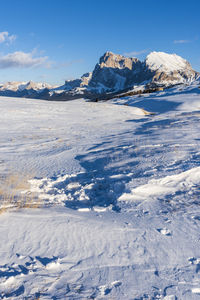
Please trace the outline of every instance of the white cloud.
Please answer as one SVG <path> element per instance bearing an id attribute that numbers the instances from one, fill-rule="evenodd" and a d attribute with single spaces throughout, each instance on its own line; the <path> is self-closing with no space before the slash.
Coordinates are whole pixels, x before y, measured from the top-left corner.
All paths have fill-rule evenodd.
<path id="1" fill-rule="evenodd" d="M 140 55 L 149 52 L 146 50 L 142 50 L 138 51 L 134 51 L 126 53 L 124 53 L 125 56 L 129 56 L 132 57 Z"/>
<path id="2" fill-rule="evenodd" d="M 175 44 L 179 44 L 190 43 L 190 40 L 174 40 L 174 41 Z"/>
<path id="3" fill-rule="evenodd" d="M 6 31 L 4 32 L 0 32 L 0 43 L 2 43 L 6 42 L 7 44 L 11 43 L 16 39 L 16 35 L 11 35 L 7 32 Z"/>
<path id="4" fill-rule="evenodd" d="M 13 68 L 27 68 L 43 66 L 44 67 L 49 68 L 51 63 L 48 61 L 48 57 L 47 56 L 41 57 L 34 57 L 34 51 L 29 53 L 26 53 L 21 51 L 17 51 L 17 52 L 6 54 L 8 55 L 0 56 L 0 69 Z"/>

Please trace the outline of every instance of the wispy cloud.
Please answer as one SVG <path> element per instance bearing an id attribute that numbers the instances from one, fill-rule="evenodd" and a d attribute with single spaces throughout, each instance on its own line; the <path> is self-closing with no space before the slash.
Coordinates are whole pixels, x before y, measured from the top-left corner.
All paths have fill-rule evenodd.
<path id="1" fill-rule="evenodd" d="M 174 40 L 174 44 L 182 44 L 189 43 L 192 41 L 188 40 Z"/>
<path id="2" fill-rule="evenodd" d="M 5 43 L 9 44 L 13 42 L 16 38 L 18 36 L 14 35 L 10 35 L 7 31 L 3 32 L 0 32 L 0 43 Z"/>
<path id="3" fill-rule="evenodd" d="M 74 64 L 80 64 L 84 62 L 84 60 L 82 59 L 75 59 L 77 60 L 66 61 L 60 62 L 62 63 L 53 62 L 52 64 L 52 68 L 56 69 L 65 68 L 66 68 Z"/>
<path id="4" fill-rule="evenodd" d="M 140 55 L 148 52 L 148 50 L 144 49 L 145 50 L 135 51 L 124 53 L 125 56 L 130 56 L 131 57 Z"/>
<path id="5" fill-rule="evenodd" d="M 8 55 L 0 56 L 0 69 L 15 68 L 26 68 L 37 67 L 42 66 L 48 68 L 51 66 L 51 62 L 48 61 L 48 57 L 46 56 L 44 56 L 36 57 L 34 51 L 29 53 L 26 53 L 21 51 L 17 51 L 17 52 L 6 54 Z"/>

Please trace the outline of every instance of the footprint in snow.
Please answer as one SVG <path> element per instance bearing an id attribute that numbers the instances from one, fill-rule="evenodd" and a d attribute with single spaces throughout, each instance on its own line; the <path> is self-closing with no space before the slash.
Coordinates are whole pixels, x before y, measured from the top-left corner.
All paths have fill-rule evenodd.
<path id="1" fill-rule="evenodd" d="M 200 221 L 200 216 L 196 215 L 198 216 L 192 216 L 193 219 L 199 221 Z"/>
<path id="2" fill-rule="evenodd" d="M 177 297 L 174 295 L 168 295 L 164 297 L 163 300 L 177 300 Z"/>
<path id="3" fill-rule="evenodd" d="M 195 270 L 197 274 L 200 270 L 200 258 L 196 258 L 192 257 L 187 260 L 191 263 L 189 264 L 195 265 L 196 269 L 197 270 Z"/>
<path id="4" fill-rule="evenodd" d="M 108 285 L 103 285 L 98 287 L 99 292 L 100 290 L 101 296 L 109 295 L 108 294 L 113 290 L 111 289 L 115 288 L 119 287 L 122 283 L 119 281 L 115 281 L 110 284 Z"/>
<path id="5" fill-rule="evenodd" d="M 36 256 L 35 258 L 44 266 L 46 267 L 48 264 L 55 262 L 58 260 L 58 257 L 54 257 L 54 255 L 52 258 L 44 257 Z"/>
<path id="6" fill-rule="evenodd" d="M 169 236 L 173 235 L 172 234 L 170 230 L 166 228 L 158 228 L 157 231 L 164 235 Z"/>
<path id="7" fill-rule="evenodd" d="M 200 262 L 200 258 L 191 257 L 187 259 L 189 260 L 188 261 L 192 264 L 199 264 Z"/>

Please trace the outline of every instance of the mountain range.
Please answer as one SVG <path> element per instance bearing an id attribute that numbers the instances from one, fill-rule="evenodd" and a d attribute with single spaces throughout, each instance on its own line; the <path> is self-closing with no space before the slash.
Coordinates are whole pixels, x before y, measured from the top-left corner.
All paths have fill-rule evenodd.
<path id="1" fill-rule="evenodd" d="M 103 99 L 109 99 L 116 96 L 125 95 L 132 95 L 140 93 L 147 93 L 165 89 L 178 84 L 190 84 L 200 78 L 200 73 L 194 71 L 188 61 L 175 54 L 170 54 L 162 52 L 151 52 L 144 61 L 131 57 L 127 57 L 110 52 L 106 52 L 99 60 L 92 72 L 84 74 L 80 79 L 70 80 L 66 80 L 64 84 L 60 86 L 54 86 L 44 83 L 36 83 L 31 81 L 27 82 L 8 82 L 0 85 L 0 96 L 19 97 L 35 98 L 51 100 L 70 100 L 80 98 L 86 98 L 94 100 Z"/>

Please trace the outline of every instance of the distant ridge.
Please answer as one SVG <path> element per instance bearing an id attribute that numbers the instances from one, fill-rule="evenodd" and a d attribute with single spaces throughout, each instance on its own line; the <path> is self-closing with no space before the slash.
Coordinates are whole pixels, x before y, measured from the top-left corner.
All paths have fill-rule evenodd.
<path id="1" fill-rule="evenodd" d="M 200 78 L 200 73 L 194 71 L 189 63 L 181 57 L 175 54 L 170 54 L 162 52 L 151 52 L 143 62 L 136 58 L 127 57 L 107 51 L 99 60 L 92 72 L 84 74 L 80 79 L 70 80 L 65 81 L 64 85 L 60 86 L 51 86 L 45 83 L 35 83 L 31 81 L 27 82 L 9 82 L 4 84 L 0 84 L 0 96 L 27 97 L 51 100 L 70 100 L 78 98 L 98 99 L 108 99 L 122 93 L 130 93 L 135 94 L 145 92 L 151 92 L 173 86 L 179 84 L 190 84 Z"/>

